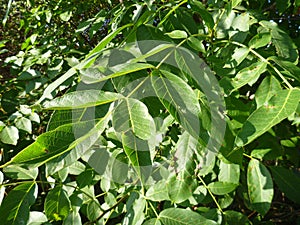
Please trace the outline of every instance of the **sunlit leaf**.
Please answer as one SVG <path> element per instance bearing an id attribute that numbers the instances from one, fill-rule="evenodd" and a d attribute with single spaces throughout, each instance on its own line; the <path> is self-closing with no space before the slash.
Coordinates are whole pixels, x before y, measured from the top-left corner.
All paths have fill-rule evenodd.
<path id="1" fill-rule="evenodd" d="M 110 103 L 119 99 L 123 96 L 117 93 L 100 91 L 98 90 L 82 90 L 84 91 L 79 91 L 68 93 L 62 96 L 50 101 L 44 103 L 43 106 L 45 109 L 58 110 L 65 110 L 70 109 L 83 108 L 100 105 Z"/>
<path id="2" fill-rule="evenodd" d="M 267 213 L 270 208 L 273 197 L 274 192 L 273 187 L 273 183 L 272 178 L 267 168 L 261 163 L 257 160 L 253 158 L 253 159 L 250 160 L 247 171 L 247 183 L 250 202 L 252 207 L 261 214 L 264 215 Z"/>
<path id="3" fill-rule="evenodd" d="M 145 104 L 138 100 L 131 98 L 126 98 L 119 104 L 117 106 L 114 111 L 112 118 L 113 128 L 118 132 L 122 132 L 124 133 L 130 130 L 138 137 L 145 140 L 149 139 L 152 135 L 155 127 L 153 119 L 149 113 L 147 108 Z"/>
<path id="4" fill-rule="evenodd" d="M 19 133 L 18 129 L 14 126 L 5 126 L 0 133 L 0 140 L 4 143 L 9 144 L 16 145 L 19 138 Z"/>
<path id="5" fill-rule="evenodd" d="M 300 90 L 296 89 L 291 89 L 289 90 L 283 90 L 279 92 L 270 99 L 267 104 L 265 104 L 253 112 L 249 117 L 238 134 L 235 141 L 236 146 L 243 146 L 251 142 L 258 137 L 267 131 L 272 127 L 280 122 L 289 116 L 294 113 L 299 103 L 300 97 Z"/>
<path id="6" fill-rule="evenodd" d="M 282 89 L 279 81 L 273 76 L 267 76 L 261 83 L 257 89 L 256 93 L 255 94 L 255 100 L 258 108 L 264 105 L 265 104 L 267 104 L 271 97 L 272 97 L 275 95 Z"/>
<path id="7" fill-rule="evenodd" d="M 163 210 L 159 215 L 159 219 L 161 220 L 164 225 L 189 225 L 193 224 L 202 225 L 214 225 L 218 224 L 214 221 L 207 219 L 199 214 L 190 210 L 186 209 L 174 208 L 170 208 Z"/>
<path id="8" fill-rule="evenodd" d="M 233 183 L 221 182 L 217 182 L 219 181 L 215 182 L 209 183 L 208 187 L 213 194 L 219 195 L 223 195 L 231 192 L 236 189 L 236 188 L 238 185 Z"/>

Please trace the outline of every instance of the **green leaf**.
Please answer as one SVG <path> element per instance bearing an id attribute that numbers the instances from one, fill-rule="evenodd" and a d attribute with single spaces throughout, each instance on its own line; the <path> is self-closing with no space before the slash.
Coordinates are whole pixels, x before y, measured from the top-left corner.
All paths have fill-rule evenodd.
<path id="1" fill-rule="evenodd" d="M 77 224 L 81 225 L 82 223 L 81 218 L 79 213 L 75 211 L 73 211 L 67 216 L 68 217 L 64 220 L 63 225 Z"/>
<path id="2" fill-rule="evenodd" d="M 276 166 L 272 166 L 268 168 L 270 168 L 275 182 L 281 191 L 291 200 L 299 204 L 300 204 L 300 198 L 299 191 L 300 183 L 300 179 L 299 175 L 298 175 L 292 171 L 283 167 Z"/>
<path id="3" fill-rule="evenodd" d="M 143 225 L 161 225 L 161 221 L 160 223 L 159 219 L 153 218 L 149 220 L 148 220 L 143 223 Z"/>
<path id="4" fill-rule="evenodd" d="M 121 27 L 120 27 L 109 34 L 99 42 L 95 48 L 89 52 L 90 53 L 86 55 L 83 65 L 95 54 L 99 53 L 102 49 L 112 41 L 114 37 L 118 34 L 123 30 L 131 26 L 133 26 L 133 24 L 127 24 Z"/>
<path id="5" fill-rule="evenodd" d="M 222 182 L 226 182 L 235 184 L 239 184 L 240 172 L 240 166 L 237 164 L 230 163 L 226 163 L 222 161 L 220 163 L 219 169 L 220 171 L 218 175 L 218 180 Z"/>
<path id="6" fill-rule="evenodd" d="M 122 142 L 124 150 L 130 161 L 137 173 L 142 182 L 143 182 L 147 180 L 151 172 L 152 168 L 152 162 L 150 154 L 151 149 L 147 141 L 140 139 L 134 135 L 130 130 L 129 132 L 123 133 L 122 138 Z"/>
<path id="7" fill-rule="evenodd" d="M 179 139 L 176 145 L 176 151 L 174 156 L 176 160 L 175 165 L 174 165 L 176 170 L 179 171 L 184 170 L 188 162 L 188 161 L 193 160 L 195 159 L 193 158 L 195 153 L 201 154 L 200 151 L 201 151 L 201 147 L 197 140 L 187 132 L 184 132 L 179 138 Z"/>
<path id="8" fill-rule="evenodd" d="M 270 129 L 270 128 L 279 123 L 293 113 L 294 113 L 299 103 L 300 95 L 300 89 L 290 89 L 288 90 L 283 90 L 279 92 L 268 101 L 268 103 L 262 106 L 256 110 L 250 115 L 237 135 L 235 142 L 236 146 L 240 147 L 245 145 L 251 142 L 258 137 Z"/>
<path id="9" fill-rule="evenodd" d="M 124 184 L 124 182 L 126 182 L 128 175 L 129 166 L 128 165 L 128 160 L 127 156 L 123 151 L 115 156 L 112 154 L 111 160 L 112 162 L 110 168 L 111 166 L 111 175 L 112 181 L 113 181 L 120 184 Z M 137 171 L 140 172 L 139 168 L 136 168 Z M 101 164 L 105 164 L 105 161 L 104 163 Z M 101 160 L 103 160 L 102 158 Z M 138 160 L 140 160 L 139 158 Z"/>
<path id="10" fill-rule="evenodd" d="M 91 185 L 92 182 L 95 174 L 93 169 L 91 168 L 86 168 L 86 170 L 79 174 L 76 179 L 76 182 L 79 188 L 82 188 L 88 185 Z"/>
<path id="11" fill-rule="evenodd" d="M 214 221 L 207 219 L 199 214 L 190 210 L 186 209 L 176 208 L 170 208 L 163 210 L 159 215 L 159 219 L 161 220 L 164 225 L 190 225 L 194 224 L 201 225 L 201 224 L 206 225 L 214 225 L 218 224 Z"/>
<path id="12" fill-rule="evenodd" d="M 247 57 L 250 50 L 248 48 L 244 47 L 240 48 L 236 48 L 234 51 L 234 52 L 231 57 L 228 61 L 224 66 L 224 68 L 232 68 L 236 67 Z"/>
<path id="13" fill-rule="evenodd" d="M 72 11 L 68 11 L 64 12 L 60 14 L 59 15 L 61 19 L 62 20 L 66 22 L 69 21 L 72 16 Z"/>
<path id="14" fill-rule="evenodd" d="M 241 0 L 232 0 L 231 2 L 232 8 L 234 8 L 239 5 L 241 5 L 239 4 L 243 1 Z"/>
<path id="15" fill-rule="evenodd" d="M 36 211 L 31 211 L 29 216 L 29 220 L 27 224 L 28 225 L 39 225 L 43 224 L 48 221 L 48 220 L 44 213 Z"/>
<path id="16" fill-rule="evenodd" d="M 17 142 L 19 138 L 19 133 L 17 128 L 13 126 L 5 126 L 0 133 L 0 139 L 3 143 L 8 144 L 17 145 Z"/>
<path id="17" fill-rule="evenodd" d="M 242 214 L 242 213 L 231 210 L 228 210 L 224 212 L 226 223 L 226 225 L 249 225 L 250 223 L 246 215 Z"/>
<path id="18" fill-rule="evenodd" d="M 48 219 L 57 221 L 65 219 L 68 215 L 71 209 L 71 203 L 68 197 L 66 192 L 63 188 L 62 185 L 59 185 L 49 191 L 46 197 L 44 205 L 46 215 Z"/>
<path id="19" fill-rule="evenodd" d="M 30 182 L 22 184 L 21 184 L 16 187 L 10 191 L 8 195 L 4 200 L 0 207 L 0 222 L 6 225 L 14 225 L 27 224 L 29 217 L 30 206 L 34 203 L 37 196 L 37 190 L 38 192 L 37 186 L 35 182 Z"/>
<path id="20" fill-rule="evenodd" d="M 124 133 L 130 130 L 139 138 L 146 140 L 150 138 L 155 130 L 155 125 L 153 119 L 149 113 L 146 105 L 140 101 L 136 99 L 130 98 L 125 98 L 118 104 L 113 113 L 112 118 L 112 122 L 114 129 L 118 132 Z"/>
<path id="21" fill-rule="evenodd" d="M 91 130 L 90 127 L 91 123 L 89 121 L 63 125 L 55 129 L 42 134 L 36 140 L 36 141 L 24 149 L 3 166 L 6 166 L 13 163 L 17 163 L 21 164 L 28 163 L 32 164 L 34 163 L 38 166 L 63 155 L 64 154 L 69 152 L 78 146 L 78 149 L 83 153 L 94 143 L 91 140 L 97 141 L 93 137 L 101 134 L 105 128 L 109 120 L 105 117 L 99 120 Z M 78 135 L 79 130 L 82 136 L 75 138 L 75 134 Z"/>
<path id="22" fill-rule="evenodd" d="M 289 61 L 285 61 L 274 56 L 270 56 L 272 57 L 267 58 L 273 61 L 278 65 L 283 68 L 285 73 L 287 76 L 292 78 L 300 82 L 300 68 L 296 65 L 293 63 Z"/>
<path id="23" fill-rule="evenodd" d="M 171 38 L 176 39 L 184 39 L 188 37 L 186 36 L 188 36 L 186 32 L 181 30 L 174 30 L 171 32 L 165 34 L 167 35 Z"/>
<path id="24" fill-rule="evenodd" d="M 283 59 L 293 62 L 295 62 L 298 60 L 299 54 L 298 56 L 298 51 L 296 46 L 293 42 L 289 35 L 279 28 L 277 24 L 275 22 L 265 21 L 260 21 L 259 24 L 271 32 L 272 42 L 275 46 L 278 56 Z"/>
<path id="25" fill-rule="evenodd" d="M 76 69 L 74 68 L 70 68 L 67 72 L 53 82 L 49 84 L 38 101 L 36 103 L 37 108 L 39 104 L 46 99 L 52 99 L 53 97 L 52 93 L 61 85 L 67 80 L 76 74 Z"/>
<path id="26" fill-rule="evenodd" d="M 28 120 L 30 119 L 23 117 L 19 117 L 21 118 L 17 118 L 15 122 L 16 127 L 21 130 L 23 130 L 31 134 L 32 130 L 32 127 L 31 120 Z"/>
<path id="27" fill-rule="evenodd" d="M 131 63 L 126 62 L 126 63 L 118 65 L 111 67 L 109 67 L 109 70 L 102 72 L 96 68 L 89 68 L 85 70 L 81 70 L 82 77 L 81 75 L 81 77 L 82 81 L 89 84 L 94 83 L 105 81 L 110 79 L 115 78 L 143 70 L 154 68 L 154 66 L 150 64 L 146 63 L 142 63 L 130 62 Z"/>
<path id="28" fill-rule="evenodd" d="M 205 53 L 206 51 L 206 50 L 201 40 L 200 40 L 193 36 L 190 36 L 187 41 L 188 45 L 197 51 Z"/>
<path id="29" fill-rule="evenodd" d="M 25 166 L 11 165 L 6 167 L 5 167 L 3 171 L 5 172 L 6 176 L 10 177 L 14 179 L 26 180 L 27 179 L 36 179 L 36 178 L 38 175 L 38 168 L 26 168 Z"/>
<path id="30" fill-rule="evenodd" d="M 234 19 L 231 26 L 236 30 L 243 31 L 241 32 L 245 32 L 249 31 L 249 13 L 243 13 L 241 14 L 234 18 Z"/>
<path id="31" fill-rule="evenodd" d="M 259 33 L 257 34 L 253 37 L 252 38 L 249 42 L 249 44 L 248 44 L 250 48 L 254 48 L 255 49 L 266 46 L 268 44 L 271 42 L 271 37 L 270 33 L 266 32 L 262 33 Z"/>
<path id="32" fill-rule="evenodd" d="M 72 165 L 81 157 L 92 148 L 94 144 L 98 141 L 101 134 L 105 128 L 105 126 L 101 126 L 103 127 L 93 128 L 96 130 L 89 132 L 89 127 L 83 127 L 83 131 L 87 131 L 87 136 L 82 139 L 78 138 L 82 140 L 77 141 L 76 146 L 72 148 L 72 144 L 68 147 L 73 149 L 66 149 L 66 151 L 62 155 L 58 155 L 54 156 L 51 160 L 47 161 L 46 162 L 46 173 L 47 175 L 51 175 L 58 171 L 63 169 Z M 76 130 L 76 125 L 75 128 L 75 133 L 79 132 L 77 131 Z M 107 119 L 105 123 L 103 120 L 104 124 L 108 122 L 108 120 Z"/>
<path id="33" fill-rule="evenodd" d="M 282 15 L 282 13 L 284 13 L 291 5 L 291 4 L 290 0 L 278 0 L 274 1 L 276 2 L 276 8 L 279 12 L 280 14 L 278 15 Z"/>
<path id="34" fill-rule="evenodd" d="M 122 225 L 130 225 L 132 224 L 137 225 L 141 225 L 143 222 L 145 218 L 144 210 L 146 205 L 146 201 L 143 196 L 135 192 L 132 192 L 126 204 L 127 213 L 126 214 L 122 222 Z"/>
<path id="35" fill-rule="evenodd" d="M 6 125 L 1 121 L 0 122 L 0 133 Z"/>
<path id="36" fill-rule="evenodd" d="M 178 174 L 175 174 L 169 177 L 167 181 L 167 188 L 170 200 L 174 202 L 175 203 L 180 203 L 186 200 L 191 197 L 197 186 L 197 184 L 195 180 L 194 172 L 196 168 L 196 164 L 195 164 L 194 160 L 191 159 L 186 162 L 185 166 L 186 167 L 179 171 L 177 171 L 175 167 L 175 172 L 178 172 Z"/>
<path id="37" fill-rule="evenodd" d="M 204 21 L 206 26 L 211 30 L 212 30 L 214 26 L 214 22 L 213 18 L 211 14 L 205 7 L 201 2 L 195 0 L 191 0 L 190 2 L 189 0 L 189 4 L 191 4 L 192 8 L 199 13 L 201 17 Z"/>
<path id="38" fill-rule="evenodd" d="M 77 72 L 76 69 L 82 69 L 83 68 L 88 64 L 92 63 L 96 58 L 92 56 L 99 54 L 100 51 L 119 33 L 124 29 L 128 27 L 132 26 L 132 24 L 127 24 L 117 29 L 108 35 L 99 42 L 96 47 L 87 54 L 85 58 L 80 64 L 76 65 L 76 68 L 74 67 L 70 68 L 67 72 L 60 77 L 49 85 L 44 91 L 43 94 L 36 104 L 40 104 L 43 100 L 48 99 L 46 98 L 52 99 L 52 94 L 50 94 L 54 91 L 63 83 Z"/>
<path id="39" fill-rule="evenodd" d="M 161 31 L 151 25 L 142 25 L 138 27 L 136 33 L 136 37 L 137 41 L 142 42 L 140 41 L 158 40 L 162 41 L 171 42 L 172 40 Z M 142 53 L 144 54 L 150 50 L 147 46 L 143 46 L 143 42 L 141 46 L 138 47 L 140 48 Z"/>
<path id="40" fill-rule="evenodd" d="M 250 202 L 252 207 L 263 216 L 267 213 L 270 208 L 274 193 L 273 186 L 272 178 L 269 172 L 265 166 L 257 160 L 253 158 L 252 158 L 249 163 L 247 171 L 247 181 L 248 191 Z"/>
<path id="41" fill-rule="evenodd" d="M 123 97 L 121 94 L 111 92 L 107 92 L 96 90 L 85 90 L 81 91 L 77 91 L 69 93 L 50 101 L 44 103 L 43 106 L 45 109 L 56 110 L 63 110 L 79 108 L 84 108 L 89 107 L 106 104 L 110 103 L 119 99 Z"/>
<path id="42" fill-rule="evenodd" d="M 93 221 L 97 219 L 101 214 L 101 210 L 100 205 L 97 199 L 90 201 L 87 206 L 87 216 L 90 221 Z"/>
<path id="43" fill-rule="evenodd" d="M 224 88 L 225 93 L 229 95 L 233 92 L 237 90 L 247 84 L 251 85 L 252 86 L 259 78 L 262 73 L 266 70 L 267 64 L 266 62 L 257 62 L 239 71 L 234 78 L 230 79 L 230 80 L 226 77 L 220 82 L 221 84 Z"/>
<path id="44" fill-rule="evenodd" d="M 259 86 L 255 94 L 255 98 L 256 104 L 258 109 L 259 108 L 265 104 L 269 103 L 268 102 L 271 98 L 272 97 L 282 90 L 280 83 L 274 76 L 266 76 Z"/>
<path id="45" fill-rule="evenodd" d="M 146 198 L 151 200 L 154 201 L 160 201 L 169 200 L 169 198 L 167 188 L 167 184 L 165 180 L 161 180 L 156 183 L 152 185 L 151 186 L 146 193 Z"/>
<path id="46" fill-rule="evenodd" d="M 238 185 L 239 184 L 223 182 L 220 182 L 216 181 L 218 182 L 213 182 L 208 185 L 208 187 L 213 194 L 220 195 L 224 195 L 229 193 L 236 189 L 236 188 Z"/>
<path id="47" fill-rule="evenodd" d="M 182 126 L 188 132 L 195 137 L 198 137 L 200 132 L 200 123 L 199 119 L 200 111 L 200 107 L 196 96 L 190 86 L 186 83 L 179 77 L 171 73 L 162 70 L 162 71 L 156 73 L 152 73 L 151 79 L 152 85 L 154 89 L 157 96 L 165 107 L 169 112 Z"/>

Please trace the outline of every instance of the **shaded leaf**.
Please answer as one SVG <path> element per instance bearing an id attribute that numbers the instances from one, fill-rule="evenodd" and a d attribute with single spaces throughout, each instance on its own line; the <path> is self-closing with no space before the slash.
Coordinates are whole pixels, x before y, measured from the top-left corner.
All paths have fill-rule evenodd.
<path id="1" fill-rule="evenodd" d="M 147 141 L 140 139 L 134 135 L 130 130 L 129 132 L 123 133 L 122 138 L 122 142 L 124 150 L 130 161 L 137 173 L 142 182 L 146 181 L 150 175 L 151 174 L 152 166 L 152 162 L 150 154 L 150 147 Z"/>
<path id="2" fill-rule="evenodd" d="M 185 83 L 182 79 L 175 75 L 166 71 L 160 71 L 162 72 L 152 73 L 151 79 L 152 85 L 154 89 L 157 96 L 169 112 L 189 133 L 195 137 L 198 137 L 200 130 L 200 123 L 199 119 L 200 111 L 200 107 L 197 98 L 194 93 L 190 86 Z"/>
<path id="3" fill-rule="evenodd" d="M 258 23 L 268 30 L 270 30 L 271 35 L 272 39 L 272 42 L 275 46 L 278 56 L 282 58 L 292 62 L 296 62 L 298 60 L 299 54 L 298 56 L 298 51 L 296 46 L 293 42 L 289 35 L 279 28 L 277 24 L 275 22 L 265 21 L 261 21 Z"/>
<path id="4" fill-rule="evenodd" d="M 270 168 L 275 182 L 281 191 L 291 200 L 299 204 L 300 204 L 300 198 L 299 191 L 300 183 L 300 179 L 299 175 L 296 174 L 290 170 L 283 167 L 276 166 L 272 166 L 268 168 Z"/>
<path id="5" fill-rule="evenodd" d="M 25 180 L 28 179 L 36 179 L 36 178 L 38 175 L 38 168 L 26 168 L 26 166 L 12 165 L 5 167 L 3 171 L 4 171 L 7 176 L 12 178 L 15 179 Z"/>
<path id="6" fill-rule="evenodd" d="M 250 224 L 250 223 L 246 215 L 242 214 L 242 213 L 231 210 L 228 210 L 224 212 L 226 223 L 228 225 L 246 225 Z"/>
<path id="7" fill-rule="evenodd" d="M 140 195 L 134 192 L 132 192 L 127 202 L 126 206 L 127 212 L 122 222 L 122 225 L 132 225 L 130 224 L 140 225 L 143 223 L 145 216 L 144 211 L 146 204 L 146 200 Z"/>
<path id="8" fill-rule="evenodd" d="M 27 224 L 29 217 L 30 206 L 34 203 L 37 196 L 37 186 L 35 182 L 29 182 L 27 183 L 21 184 L 11 190 L 6 198 L 4 198 L 3 202 L 0 207 L 0 222 L 6 225 L 14 225 Z"/>

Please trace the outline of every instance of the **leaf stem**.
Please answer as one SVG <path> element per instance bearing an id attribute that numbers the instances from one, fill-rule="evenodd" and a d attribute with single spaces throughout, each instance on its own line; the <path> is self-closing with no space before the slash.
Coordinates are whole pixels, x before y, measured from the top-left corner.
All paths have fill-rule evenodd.
<path id="1" fill-rule="evenodd" d="M 268 64 L 276 73 L 282 80 L 287 86 L 289 89 L 293 89 L 293 87 L 286 79 L 280 71 L 268 60 L 261 55 L 256 51 L 254 49 L 250 48 L 247 46 L 241 43 L 234 41 L 227 40 L 223 40 L 221 41 L 217 41 L 220 43 L 231 43 L 236 45 L 240 47 L 247 48 L 248 48 L 251 53 L 257 57 L 262 61 Z"/>
<path id="2" fill-rule="evenodd" d="M 163 23 L 164 25 L 164 23 L 171 14 L 179 8 L 179 7 L 187 2 L 187 0 L 184 0 L 177 5 L 172 8 L 166 15 L 163 19 L 164 20 L 161 20 L 157 27 L 160 27 Z"/>
<path id="3" fill-rule="evenodd" d="M 156 210 L 150 201 L 148 202 L 150 206 L 155 214 L 158 219 L 159 217 L 159 216 L 156 211 Z"/>
<path id="4" fill-rule="evenodd" d="M 93 221 L 88 221 L 90 222 L 85 223 L 85 225 L 91 225 L 95 223 L 103 217 L 106 213 L 111 211 L 111 210 L 115 208 L 122 202 L 127 199 L 128 195 L 126 195 L 124 196 L 117 201 L 113 206 L 106 210 L 104 210 L 102 214 L 97 218 Z"/>
<path id="5" fill-rule="evenodd" d="M 211 192 L 209 188 L 199 174 L 198 177 L 203 184 L 204 186 L 207 190 L 211 196 L 217 207 L 222 214 L 224 213 L 221 207 L 218 203 L 215 197 L 212 192 Z"/>
<path id="6" fill-rule="evenodd" d="M 250 159 L 254 159 L 253 158 L 252 156 L 245 153 L 243 153 L 244 156 Z"/>

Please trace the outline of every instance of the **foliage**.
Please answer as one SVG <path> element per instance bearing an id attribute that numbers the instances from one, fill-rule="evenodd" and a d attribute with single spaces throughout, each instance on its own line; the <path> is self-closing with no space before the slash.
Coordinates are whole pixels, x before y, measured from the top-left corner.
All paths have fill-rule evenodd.
<path id="1" fill-rule="evenodd" d="M 285 204 L 299 211 L 300 200 L 297 190 L 299 183 L 300 82 L 298 62 L 299 49 L 298 24 L 292 18 L 298 17 L 299 1 L 245 1 L 241 0 L 221 1 L 151 1 L 32 1 L 0 1 L 7 7 L 0 10 L 4 17 L 1 29 L 0 53 L 1 73 L 0 143 L 1 151 L 0 192 L 0 220 L 7 224 L 165 224 L 276 224 L 280 219 L 293 224 L 297 219 L 297 213 L 286 211 Z M 277 218 L 278 212 L 290 213 L 288 218 Z M 283 22 L 287 17 L 291 23 Z M 275 206 L 280 201 L 281 208 Z"/>

